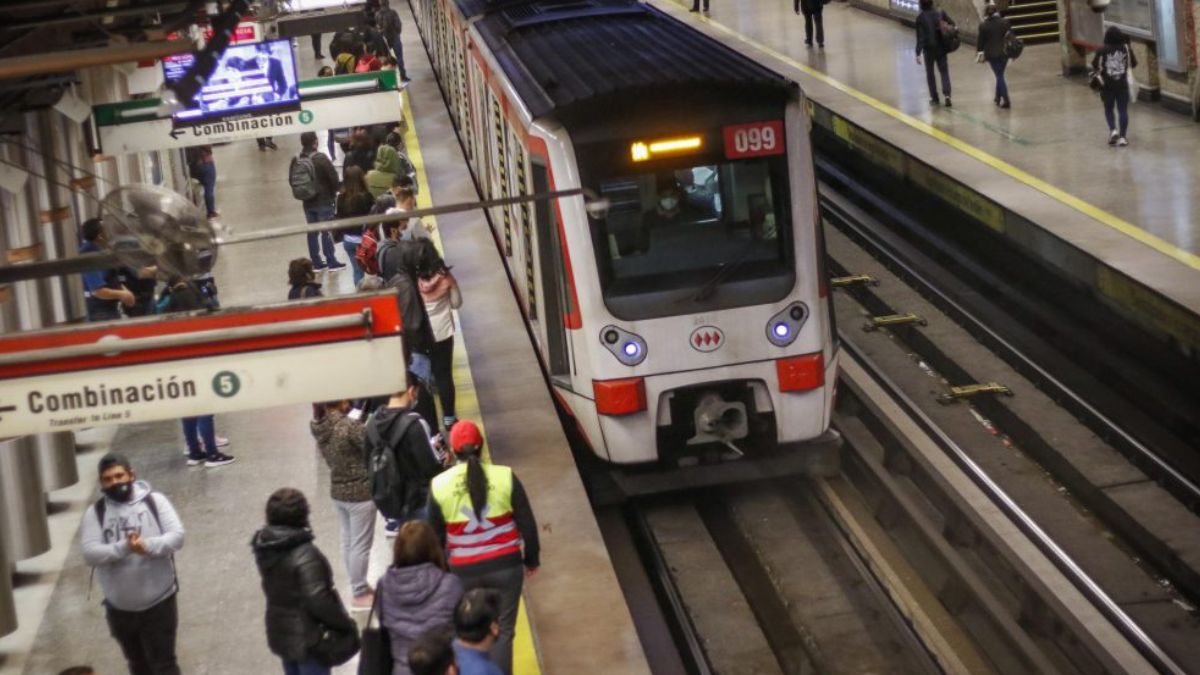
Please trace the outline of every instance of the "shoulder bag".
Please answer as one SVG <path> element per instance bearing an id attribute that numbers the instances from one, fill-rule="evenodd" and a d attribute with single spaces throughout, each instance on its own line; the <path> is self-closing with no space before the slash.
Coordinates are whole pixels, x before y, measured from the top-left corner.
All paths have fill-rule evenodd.
<path id="1" fill-rule="evenodd" d="M 373 604 L 362 632 L 362 642 L 358 670 L 358 675 L 391 675 L 393 668 L 393 655 L 391 651 L 390 636 L 382 623 L 382 612 L 377 613 L 381 593 L 377 587 Z M 378 617 L 378 624 L 376 628 L 371 626 L 372 617 Z"/>

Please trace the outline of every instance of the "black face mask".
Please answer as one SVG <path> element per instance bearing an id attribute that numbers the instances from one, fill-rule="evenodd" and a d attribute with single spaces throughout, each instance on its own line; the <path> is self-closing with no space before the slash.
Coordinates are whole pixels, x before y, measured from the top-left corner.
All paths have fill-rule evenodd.
<path id="1" fill-rule="evenodd" d="M 102 490 L 107 497 L 115 501 L 123 503 L 129 502 L 133 495 L 133 482 L 126 482 L 124 483 L 118 483 L 105 488 Z"/>

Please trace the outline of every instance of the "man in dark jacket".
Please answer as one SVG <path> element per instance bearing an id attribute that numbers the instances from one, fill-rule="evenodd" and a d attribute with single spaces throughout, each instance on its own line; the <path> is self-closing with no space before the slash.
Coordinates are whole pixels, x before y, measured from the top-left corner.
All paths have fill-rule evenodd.
<path id="1" fill-rule="evenodd" d="M 328 674 L 331 666 L 342 663 L 358 651 L 358 626 L 344 608 L 335 588 L 329 563 L 313 542 L 314 537 L 309 525 L 309 506 L 303 493 L 291 488 L 282 488 L 271 495 L 266 505 L 267 526 L 256 532 L 251 542 L 267 602 L 266 623 L 268 646 L 283 662 L 285 673 Z"/>
<path id="2" fill-rule="evenodd" d="M 404 329 L 405 348 L 410 354 L 409 362 L 416 366 L 416 371 L 424 381 L 428 379 L 427 358 L 434 343 L 431 325 L 418 289 L 418 278 L 426 271 L 430 277 L 439 268 L 440 259 L 433 244 L 427 240 L 401 240 L 406 223 L 394 220 L 384 224 L 385 239 L 380 244 L 377 257 L 381 276 L 387 286 L 398 289 Z M 413 355 L 423 355 L 426 359 L 416 358 L 420 364 L 414 362 Z"/>
<path id="3" fill-rule="evenodd" d="M 368 454 L 373 453 L 381 445 L 393 453 L 403 484 L 403 493 L 400 497 L 402 512 L 397 519 L 389 519 L 386 529 L 387 536 L 395 535 L 403 521 L 426 517 L 430 480 L 443 470 L 446 456 L 441 449 L 442 442 L 440 436 L 434 436 L 433 432 L 436 428 L 420 410 L 418 403 L 420 399 L 421 381 L 415 373 L 407 372 L 406 377 L 406 389 L 391 396 L 384 407 L 377 410 L 367 422 L 367 434 Z"/>
<path id="4" fill-rule="evenodd" d="M 932 0 L 920 0 L 920 12 L 916 18 L 916 62 L 921 65 L 923 52 L 925 56 L 924 62 L 931 104 L 936 105 L 940 103 L 934 75 L 935 64 L 940 75 L 946 107 L 952 107 L 951 98 L 951 85 L 948 67 L 947 53 L 941 33 L 942 21 L 954 27 L 955 24 L 945 12 L 934 8 Z"/>
<path id="5" fill-rule="evenodd" d="M 315 173 L 316 188 L 314 196 L 302 201 L 307 223 L 325 222 L 333 219 L 335 214 L 335 201 L 338 190 L 338 178 L 336 170 L 329 158 L 318 150 L 319 141 L 316 133 L 309 131 L 301 134 L 302 151 L 292 162 L 307 161 L 311 162 Z M 331 233 L 327 232 L 314 233 L 307 233 L 309 256 L 315 270 L 337 270 L 345 268 L 345 264 L 336 259 Z M 295 172 L 289 169 L 289 181 Z M 324 260 L 320 257 L 323 249 Z"/>
<path id="6" fill-rule="evenodd" d="M 985 17 L 978 30 L 978 52 L 982 60 L 986 60 L 993 71 L 996 78 L 994 103 L 1001 108 L 1010 108 L 1011 102 L 1009 98 L 1005 77 L 1005 72 L 1009 58 L 1006 49 L 1007 37 L 1010 30 L 1010 21 L 1002 16 L 994 4 L 988 3 L 984 11 Z"/>
<path id="7" fill-rule="evenodd" d="M 380 32 L 391 48 L 396 60 L 397 68 L 404 82 L 410 81 L 405 68 L 402 46 L 400 39 L 402 24 L 398 13 L 388 5 L 385 4 L 376 14 L 377 25 Z"/>
<path id="8" fill-rule="evenodd" d="M 826 0 L 794 0 L 794 10 L 796 14 L 803 14 L 805 23 L 805 45 L 811 47 L 813 43 L 814 31 L 815 26 L 816 41 L 819 48 L 824 49 L 823 8 Z"/>

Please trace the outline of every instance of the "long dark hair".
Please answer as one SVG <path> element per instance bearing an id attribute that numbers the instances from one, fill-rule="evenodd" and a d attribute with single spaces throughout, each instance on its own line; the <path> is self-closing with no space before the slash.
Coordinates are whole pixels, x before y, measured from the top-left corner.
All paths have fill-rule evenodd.
<path id="1" fill-rule="evenodd" d="M 477 518 L 483 518 L 483 511 L 487 504 L 487 498 L 489 486 L 486 474 L 481 465 L 482 446 L 478 447 L 472 444 L 466 444 L 458 451 L 458 455 L 467 462 L 466 479 L 466 484 L 471 503 Z"/>
<path id="2" fill-rule="evenodd" d="M 360 199 L 362 195 L 369 195 L 369 191 L 364 176 L 364 172 L 360 167 L 351 165 L 346 167 L 343 176 L 343 187 L 342 196 L 348 201 L 354 199 Z"/>

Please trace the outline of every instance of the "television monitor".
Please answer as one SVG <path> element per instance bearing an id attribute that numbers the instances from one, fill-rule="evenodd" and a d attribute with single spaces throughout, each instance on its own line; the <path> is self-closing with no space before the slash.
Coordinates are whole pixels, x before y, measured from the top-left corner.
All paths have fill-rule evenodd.
<path id="1" fill-rule="evenodd" d="M 211 76 L 196 96 L 194 107 L 173 114 L 175 125 L 185 126 L 231 116 L 263 114 L 300 109 L 300 104 L 295 59 L 290 40 L 282 39 L 253 43 L 230 45 L 221 56 Z M 179 81 L 194 61 L 195 56 L 189 53 L 165 57 L 163 61 L 164 77 L 168 85 Z"/>

